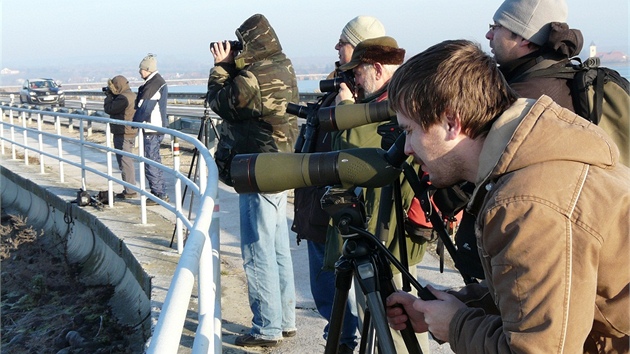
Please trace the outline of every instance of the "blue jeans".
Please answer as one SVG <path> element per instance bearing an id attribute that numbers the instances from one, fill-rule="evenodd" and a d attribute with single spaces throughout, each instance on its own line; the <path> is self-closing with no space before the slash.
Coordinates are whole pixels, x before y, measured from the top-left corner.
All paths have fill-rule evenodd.
<path id="1" fill-rule="evenodd" d="M 151 193 L 157 196 L 161 196 L 165 194 L 165 184 L 163 176 L 163 170 L 145 163 L 145 173 Z M 156 162 L 161 163 L 160 146 L 164 138 L 164 134 L 148 134 L 144 133 L 144 156 Z"/>
<path id="2" fill-rule="evenodd" d="M 307 240 L 309 263 L 310 282 L 311 292 L 317 308 L 320 315 L 330 322 L 331 315 L 335 290 L 335 275 L 334 271 L 326 270 L 322 270 L 324 257 L 325 244 Z M 356 301 L 354 289 L 350 289 L 342 326 L 342 332 L 340 338 L 340 344 L 344 344 L 353 349 L 357 346 L 356 338 L 357 339 L 356 333 L 358 326 L 358 321 L 356 309 Z M 324 328 L 324 340 L 328 337 L 329 322 Z"/>
<path id="3" fill-rule="evenodd" d="M 271 340 L 282 338 L 282 331 L 296 330 L 295 311 L 296 299 L 293 268 L 289 244 L 289 234 L 286 216 L 287 191 L 279 193 L 271 194 L 264 194 L 252 193 L 239 195 L 241 248 L 245 272 L 248 285 L 248 295 L 251 310 L 253 314 L 251 336 Z"/>

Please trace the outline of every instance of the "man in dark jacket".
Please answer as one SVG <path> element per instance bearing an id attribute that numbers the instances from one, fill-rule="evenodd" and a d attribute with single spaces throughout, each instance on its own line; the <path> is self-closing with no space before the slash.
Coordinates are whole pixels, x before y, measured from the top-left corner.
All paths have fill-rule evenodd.
<path id="1" fill-rule="evenodd" d="M 544 77 L 529 77 L 532 72 L 556 66 L 563 67 L 568 63 L 570 57 L 578 55 L 584 43 L 581 32 L 575 29 L 570 29 L 566 23 L 568 9 L 565 0 L 505 0 L 497 10 L 486 34 L 492 52 L 500 70 L 508 83 L 521 97 L 538 98 L 542 95 L 546 95 L 562 106 L 574 111 L 569 81 L 565 79 Z M 474 247 L 460 247 L 467 244 L 475 245 L 473 216 L 463 211 L 461 221 L 455 239 L 458 246 L 458 254 L 467 273 L 480 276 L 481 267 Z"/>
<path id="2" fill-rule="evenodd" d="M 137 95 L 130 89 L 128 81 L 124 76 L 118 75 L 108 81 L 108 89 L 105 91 L 106 97 L 104 101 L 104 111 L 113 119 L 132 121 L 135 113 L 134 103 Z M 131 153 L 135 145 L 135 138 L 137 134 L 137 128 L 116 124 L 111 124 L 111 131 L 113 138 L 114 148 L 120 150 Z M 136 182 L 135 175 L 134 159 L 117 153 L 116 157 L 123 181 L 134 186 Z M 137 194 L 132 188 L 125 186 L 122 192 L 115 195 L 118 199 L 134 198 Z"/>
<path id="3" fill-rule="evenodd" d="M 207 98 L 211 108 L 223 119 L 220 139 L 215 156 L 223 181 L 230 184 L 229 167 L 233 156 L 241 153 L 292 152 L 297 132 L 297 117 L 286 113 L 288 102 L 297 103 L 299 98 L 296 76 L 291 62 L 282 51 L 278 37 L 266 18 L 257 13 L 248 19 L 235 31 L 241 52 L 228 41 L 213 43 L 210 48 L 215 66 L 210 70 Z M 247 281 L 250 307 L 253 314 L 252 327 L 249 333 L 237 338 L 235 344 L 241 346 L 276 346 L 283 337 L 291 337 L 296 334 L 295 315 L 296 300 L 293 269 L 289 243 L 289 233 L 286 217 L 287 191 L 277 193 L 239 194 L 241 247 Z"/>
<path id="4" fill-rule="evenodd" d="M 165 81 L 159 73 L 157 69 L 157 58 L 152 54 L 148 54 L 141 62 L 139 66 L 139 73 L 146 82 L 139 87 L 135 104 L 136 112 L 133 119 L 134 122 L 141 122 L 160 127 L 166 127 L 168 124 L 166 112 L 167 108 L 168 89 Z M 168 203 L 169 199 L 167 194 L 162 170 L 149 164 L 145 164 L 145 173 L 152 194 Z M 160 149 L 161 143 L 164 138 L 164 134 L 151 129 L 144 129 L 143 133 L 144 151 L 144 156 L 156 162 L 161 163 Z M 147 199 L 147 205 L 156 205 L 157 203 L 151 199 Z"/>
<path id="5" fill-rule="evenodd" d="M 520 96 L 530 98 L 538 98 L 543 94 L 551 97 L 554 101 L 562 106 L 574 111 L 569 83 L 567 79 L 538 77 L 527 77 L 529 73 L 554 66 L 564 67 L 568 62 L 568 58 L 579 55 L 583 45 L 583 37 L 579 30 L 569 28 L 565 22 L 568 14 L 567 5 L 564 0 L 505 0 L 493 16 L 494 21 L 486 35 L 495 58 L 508 83 Z"/>

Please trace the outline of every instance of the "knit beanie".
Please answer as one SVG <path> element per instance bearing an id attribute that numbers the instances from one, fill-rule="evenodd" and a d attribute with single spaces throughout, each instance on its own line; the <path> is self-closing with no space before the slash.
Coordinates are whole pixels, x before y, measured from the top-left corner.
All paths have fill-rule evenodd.
<path id="1" fill-rule="evenodd" d="M 139 68 L 150 72 L 154 72 L 157 71 L 157 60 L 155 55 L 150 53 L 139 63 Z"/>
<path id="2" fill-rule="evenodd" d="M 369 16 L 357 16 L 346 24 L 341 33 L 341 39 L 347 41 L 354 47 L 355 47 L 361 42 L 366 39 L 384 36 L 385 34 L 385 29 L 382 23 L 376 18 Z"/>
<path id="3" fill-rule="evenodd" d="M 565 0 L 506 0 L 501 5 L 496 12 L 493 18 L 494 22 L 503 26 L 512 32 L 537 45 L 542 46 L 547 40 L 549 36 L 551 22 L 566 22 L 568 14 L 568 7 Z"/>

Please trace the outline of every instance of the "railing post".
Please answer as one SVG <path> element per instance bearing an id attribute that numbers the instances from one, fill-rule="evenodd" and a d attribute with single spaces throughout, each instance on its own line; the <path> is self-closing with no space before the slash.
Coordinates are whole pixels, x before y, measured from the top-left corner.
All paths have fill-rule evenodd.
<path id="1" fill-rule="evenodd" d="M 39 156 L 38 156 L 40 163 L 40 173 L 43 174 L 45 173 L 45 169 L 44 156 L 41 152 L 43 151 L 43 144 L 42 123 L 42 115 L 39 113 L 37 113 L 37 118 L 38 140 L 38 144 Z"/>
<path id="2" fill-rule="evenodd" d="M 86 171 L 84 167 L 85 165 L 85 154 L 84 147 L 85 143 L 84 130 L 84 121 L 81 117 L 79 120 L 79 130 L 80 150 L 81 172 L 81 177 L 82 189 L 87 192 L 86 179 Z"/>
<path id="3" fill-rule="evenodd" d="M 140 196 L 141 204 L 141 224 L 147 224 L 147 218 L 146 201 L 145 188 L 146 184 L 145 177 L 145 162 L 142 160 L 140 160 L 139 165 L 140 188 L 141 192 Z M 138 129 L 138 142 L 139 156 L 145 158 L 144 147 L 144 133 L 143 129 Z"/>
<path id="4" fill-rule="evenodd" d="M 9 122 L 11 126 L 10 129 L 10 136 L 12 143 L 11 145 L 12 157 L 13 160 L 16 160 L 16 147 L 14 143 L 12 142 L 15 142 L 15 132 L 14 125 L 13 110 L 9 110 Z"/>
<path id="5" fill-rule="evenodd" d="M 65 182 L 64 171 L 64 164 L 62 160 L 63 158 L 63 145 L 61 131 L 61 125 L 60 118 L 57 114 L 53 116 L 54 119 L 56 131 L 57 137 L 58 135 L 57 141 L 58 159 L 59 163 L 59 167 L 60 183 L 64 183 Z"/>
<path id="6" fill-rule="evenodd" d="M 106 154 L 107 167 L 108 183 L 108 191 L 107 189 L 108 197 L 108 205 L 110 208 L 114 206 L 113 182 L 111 178 L 113 176 L 112 157 L 113 153 L 108 149 L 112 149 L 112 145 L 111 128 L 110 123 L 106 123 L 106 130 L 105 134 L 106 138 L 106 146 L 108 150 Z"/>
<path id="7" fill-rule="evenodd" d="M 25 165 L 29 165 L 28 156 L 29 149 L 28 148 L 28 134 L 26 120 L 26 112 L 22 111 L 24 112 L 21 112 L 22 120 L 23 136 L 24 152 L 24 163 Z"/>
<path id="8" fill-rule="evenodd" d="M 88 113 L 86 109 L 87 99 L 85 96 L 81 96 L 80 100 L 81 104 L 81 108 L 83 115 L 88 115 Z M 88 124 L 87 131 L 87 137 L 93 136 L 92 135 L 92 121 L 90 120 L 88 120 L 87 126 Z"/>
<path id="9" fill-rule="evenodd" d="M 175 191 L 175 208 L 178 213 L 181 213 L 182 209 L 182 201 L 181 180 L 180 178 L 176 178 L 174 187 Z M 179 216 L 176 220 L 177 247 L 177 249 L 179 254 L 182 254 L 184 245 L 183 238 L 182 226 L 182 222 Z M 173 168 L 175 172 L 180 171 L 180 155 L 179 144 L 175 138 L 172 145 L 173 147 Z"/>

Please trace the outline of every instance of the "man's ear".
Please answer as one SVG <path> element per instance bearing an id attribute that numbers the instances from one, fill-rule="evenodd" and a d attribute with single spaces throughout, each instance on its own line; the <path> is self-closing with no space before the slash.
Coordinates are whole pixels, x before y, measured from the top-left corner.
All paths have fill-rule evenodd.
<path id="1" fill-rule="evenodd" d="M 445 126 L 447 133 L 447 137 L 454 138 L 462 132 L 462 126 L 461 119 L 459 113 L 455 111 L 450 108 L 446 108 L 443 114 L 443 118 Z"/>
<path id="2" fill-rule="evenodd" d="M 375 76 L 377 80 L 382 78 L 384 73 L 384 68 L 383 64 L 382 64 L 378 62 L 372 64 L 375 70 Z"/>
<path id="3" fill-rule="evenodd" d="M 527 47 L 529 49 L 531 42 L 532 41 L 527 40 L 522 37 L 518 36 L 520 37 L 520 40 L 518 44 L 521 47 Z"/>

